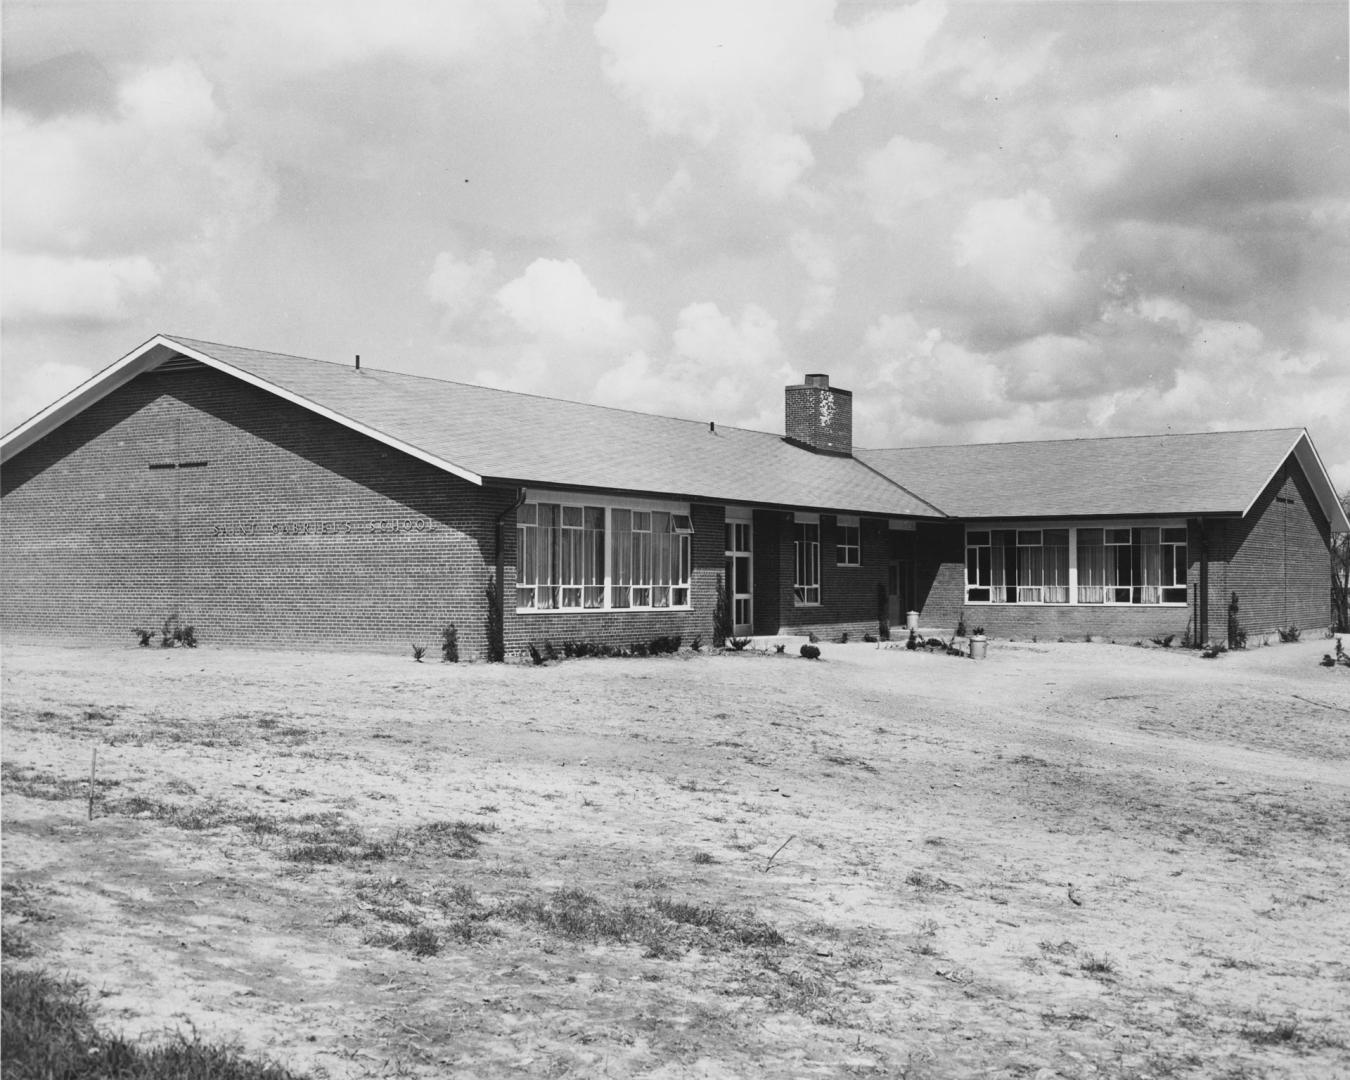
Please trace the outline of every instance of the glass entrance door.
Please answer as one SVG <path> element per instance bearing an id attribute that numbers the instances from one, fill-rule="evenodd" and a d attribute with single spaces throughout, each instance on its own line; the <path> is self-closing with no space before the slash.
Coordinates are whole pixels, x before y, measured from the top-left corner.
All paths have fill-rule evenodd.
<path id="1" fill-rule="evenodd" d="M 752 526 L 749 521 L 728 520 L 726 524 L 725 565 L 726 581 L 732 609 L 733 633 L 736 637 L 748 636 L 753 633 L 753 577 Z"/>

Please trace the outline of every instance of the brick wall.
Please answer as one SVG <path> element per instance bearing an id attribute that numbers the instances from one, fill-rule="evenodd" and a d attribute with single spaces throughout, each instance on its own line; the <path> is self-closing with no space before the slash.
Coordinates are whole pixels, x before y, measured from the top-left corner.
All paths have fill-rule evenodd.
<path id="1" fill-rule="evenodd" d="M 919 525 L 916 536 L 916 557 L 922 602 L 920 626 L 953 632 L 964 616 L 969 631 L 981 625 L 990 636 L 1078 640 L 1091 636 L 1126 642 L 1175 634 L 1179 642 L 1191 625 L 1190 607 L 1164 606 L 965 604 L 965 527 L 959 524 Z M 1193 534 L 1188 552 L 1190 563 L 1188 578 L 1193 595 L 1198 579 L 1198 542 Z"/>
<path id="2" fill-rule="evenodd" d="M 860 566 L 838 565 L 837 548 L 841 536 L 837 517 L 830 515 L 820 515 L 821 557 L 821 602 L 819 606 L 796 606 L 793 590 L 795 572 L 794 525 L 790 514 L 778 514 L 771 528 L 783 571 L 776 583 L 780 618 L 779 626 L 767 633 L 815 634 L 824 640 L 836 640 L 846 631 L 854 641 L 878 630 L 877 605 L 877 586 L 886 582 L 887 567 L 892 555 L 891 535 L 884 521 L 864 518 L 860 522 Z"/>
<path id="3" fill-rule="evenodd" d="M 4 469 L 0 549 L 0 619 L 8 633 L 133 642 L 133 627 L 158 628 L 171 612 L 211 644 L 353 647 L 405 650 L 415 641 L 437 656 L 441 627 L 453 620 L 459 628 L 462 656 L 473 657 L 485 648 L 483 587 L 491 555 L 490 518 L 511 502 L 513 492 L 484 490 L 217 372 L 199 371 L 142 375 L 12 459 Z"/>
<path id="4" fill-rule="evenodd" d="M 1330 597 L 1330 526 L 1317 505 L 1315 496 L 1296 458 L 1292 456 L 1257 499 L 1251 512 L 1240 520 L 1215 520 L 1208 524 L 1210 552 L 1209 597 L 1209 637 L 1222 641 L 1226 636 L 1229 604 L 1234 593 L 1238 596 L 1237 621 L 1253 636 L 1266 637 L 1292 625 L 1302 630 L 1324 628 L 1332 624 Z"/>
<path id="5" fill-rule="evenodd" d="M 159 628 L 171 612 L 209 644 L 408 650 L 419 643 L 436 659 L 443 626 L 455 622 L 463 660 L 486 655 L 486 587 L 495 574 L 499 514 L 505 589 L 504 635 L 508 656 L 525 652 L 529 644 L 581 640 L 626 645 L 670 634 L 711 643 L 717 576 L 724 568 L 724 515 L 721 506 L 694 505 L 692 609 L 681 611 L 516 614 L 514 607 L 516 541 L 514 488 L 481 488 L 220 373 L 200 370 L 142 375 L 11 460 L 4 469 L 0 561 L 0 620 L 8 634 L 133 642 L 133 627 Z"/>
<path id="6" fill-rule="evenodd" d="M 844 455 L 852 454 L 852 391 L 829 387 L 827 375 L 808 375 L 806 383 L 785 387 L 785 434 L 788 439 L 815 450 Z"/>

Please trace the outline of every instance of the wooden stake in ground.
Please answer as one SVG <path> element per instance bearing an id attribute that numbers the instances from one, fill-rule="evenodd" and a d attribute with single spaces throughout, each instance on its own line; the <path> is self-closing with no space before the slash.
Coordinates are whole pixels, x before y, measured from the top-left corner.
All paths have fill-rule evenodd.
<path id="1" fill-rule="evenodd" d="M 97 745 L 95 745 L 92 750 L 88 797 L 88 813 L 89 821 L 93 819 L 96 784 Z"/>

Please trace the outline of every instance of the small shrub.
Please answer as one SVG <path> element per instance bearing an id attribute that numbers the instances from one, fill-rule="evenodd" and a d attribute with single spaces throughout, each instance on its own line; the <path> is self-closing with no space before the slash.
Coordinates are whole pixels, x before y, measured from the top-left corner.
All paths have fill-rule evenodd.
<path id="1" fill-rule="evenodd" d="M 535 666 L 541 666 L 545 664 L 546 660 L 537 647 L 533 643 L 529 643 L 527 649 L 532 661 Z"/>
<path id="2" fill-rule="evenodd" d="M 198 644 L 198 640 L 196 635 L 194 626 L 190 624 L 182 627 L 179 641 L 183 647 L 190 648 L 196 648 Z"/>
<path id="3" fill-rule="evenodd" d="M 1282 629 L 1278 631 L 1281 642 L 1286 643 L 1295 643 L 1299 641 L 1301 637 L 1301 630 L 1292 624 L 1286 629 Z"/>
<path id="4" fill-rule="evenodd" d="M 505 652 L 503 616 L 498 587 L 495 578 L 489 578 L 485 591 L 487 603 L 487 612 L 485 622 L 487 650 L 487 658 L 490 663 L 499 663 L 505 661 Z"/>
<path id="5" fill-rule="evenodd" d="M 1176 634 L 1170 634 L 1163 637 L 1155 637 L 1151 639 L 1154 645 L 1164 648 L 1170 648 L 1176 637 Z"/>
<path id="6" fill-rule="evenodd" d="M 864 633 L 862 640 L 866 643 L 878 643 L 878 637 L 869 633 Z"/>
<path id="7" fill-rule="evenodd" d="M 1246 647 L 1247 641 L 1247 630 L 1239 620 L 1239 601 L 1238 594 L 1233 591 L 1228 607 L 1228 647 L 1234 649 L 1242 649 Z"/>
<path id="8" fill-rule="evenodd" d="M 692 858 L 693 863 L 697 865 L 707 865 L 715 863 L 716 859 L 709 853 L 705 851 L 697 851 Z"/>
<path id="9" fill-rule="evenodd" d="M 715 648 L 723 647 L 733 632 L 733 627 L 730 596 L 728 591 L 729 587 L 723 575 L 719 574 L 717 578 L 717 598 L 714 611 L 713 630 L 713 644 Z"/>
<path id="10" fill-rule="evenodd" d="M 967 637 L 967 626 L 963 613 L 959 618 L 956 630 L 956 636 L 961 637 Z"/>
<path id="11" fill-rule="evenodd" d="M 448 663 L 459 663 L 459 656 L 458 633 L 456 625 L 452 622 L 442 629 L 442 661 Z"/>
<path id="12" fill-rule="evenodd" d="M 696 635 L 692 641 L 690 646 L 692 651 L 701 653 L 703 644 L 701 635 Z"/>
<path id="13" fill-rule="evenodd" d="M 726 640 L 726 644 L 731 647 L 734 651 L 742 651 L 750 645 L 752 640 L 750 637 L 731 637 Z"/>
<path id="14" fill-rule="evenodd" d="M 786 643 L 779 643 L 775 644 L 775 654 L 784 654 L 786 647 Z"/>
<path id="15" fill-rule="evenodd" d="M 849 638 L 849 634 L 847 631 L 843 631 L 840 637 L 840 643 L 844 644 L 848 643 Z"/>
<path id="16" fill-rule="evenodd" d="M 546 639 L 543 650 L 543 653 L 547 661 L 556 661 L 560 658 L 558 650 L 551 640 Z"/>
<path id="17" fill-rule="evenodd" d="M 145 648 L 150 646 L 155 631 L 137 628 L 132 631 L 137 636 L 139 647 Z"/>
<path id="18" fill-rule="evenodd" d="M 421 663 L 426 652 L 426 647 L 418 644 L 413 644 L 411 647 L 413 658 L 415 662 Z"/>
<path id="19" fill-rule="evenodd" d="M 884 582 L 878 581 L 876 591 L 876 604 L 878 627 L 878 638 L 884 641 L 890 639 L 889 610 L 889 597 Z"/>
<path id="20" fill-rule="evenodd" d="M 1081 961 L 1080 970 L 1093 975 L 1106 975 L 1113 974 L 1115 970 L 1114 964 L 1108 957 L 1089 954 Z"/>
<path id="21" fill-rule="evenodd" d="M 800 655 L 809 660 L 819 660 L 821 653 L 819 647 L 813 644 L 808 643 L 802 645 L 800 649 Z"/>

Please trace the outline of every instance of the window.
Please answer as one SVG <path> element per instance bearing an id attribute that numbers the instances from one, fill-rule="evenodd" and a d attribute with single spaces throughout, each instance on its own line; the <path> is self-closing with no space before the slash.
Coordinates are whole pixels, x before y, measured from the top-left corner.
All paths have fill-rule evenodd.
<path id="1" fill-rule="evenodd" d="M 517 608 L 558 609 L 599 608 L 603 606 L 605 529 L 605 511 L 601 507 L 538 503 L 521 505 L 517 513 L 519 564 L 517 579 Z"/>
<path id="2" fill-rule="evenodd" d="M 1182 528 L 1162 528 L 1161 536 L 1162 573 L 1161 577 L 1162 603 L 1185 603 L 1187 599 L 1187 529 Z"/>
<path id="3" fill-rule="evenodd" d="M 1057 604 L 1069 602 L 1069 529 L 995 529 L 974 531 L 967 537 L 967 599 L 1004 603 L 1038 603 Z"/>
<path id="4" fill-rule="evenodd" d="M 1145 605 L 1187 602 L 1186 528 L 1144 526 L 968 530 L 966 538 L 966 601 L 1031 604 L 1124 604 Z"/>
<path id="5" fill-rule="evenodd" d="M 859 566 L 861 562 L 860 553 L 860 524 L 857 518 L 840 516 L 837 520 L 836 564 L 840 566 Z"/>
<path id="6" fill-rule="evenodd" d="M 539 502 L 522 504 L 517 513 L 519 560 L 517 587 L 517 609 L 553 610 L 585 610 L 686 607 L 690 604 L 693 526 L 688 513 Z"/>
<path id="7" fill-rule="evenodd" d="M 796 522 L 794 536 L 795 562 L 794 603 L 798 605 L 818 605 L 820 601 L 820 528 L 818 523 Z"/>
<path id="8" fill-rule="evenodd" d="M 971 601 L 991 601 L 991 535 L 989 531 L 967 531 L 966 561 L 967 565 L 967 599 Z"/>

